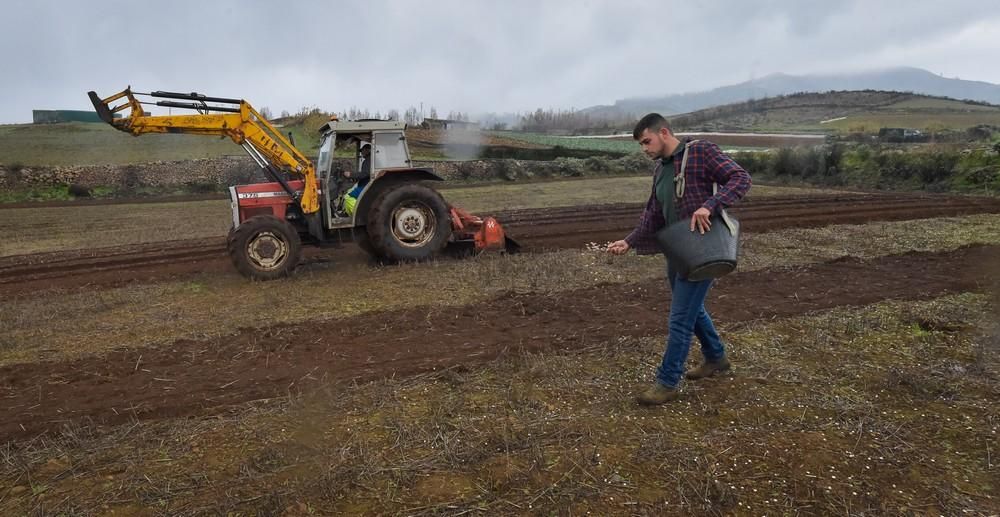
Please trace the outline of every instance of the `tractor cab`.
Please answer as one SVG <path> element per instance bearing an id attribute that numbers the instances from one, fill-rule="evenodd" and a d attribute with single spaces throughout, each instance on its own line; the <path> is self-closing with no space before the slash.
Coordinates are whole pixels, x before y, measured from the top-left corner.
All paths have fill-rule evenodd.
<path id="1" fill-rule="evenodd" d="M 332 120 L 320 127 L 321 141 L 317 165 L 317 173 L 321 185 L 326 227 L 331 229 L 352 227 L 365 222 L 359 222 L 359 207 L 365 196 L 371 197 L 379 180 L 388 173 L 412 171 L 410 154 L 405 138 L 405 123 L 396 121 L 370 120 L 350 121 Z M 361 151 L 366 144 L 372 146 L 369 159 L 370 179 L 359 192 L 354 192 L 353 199 L 345 199 L 358 182 L 353 178 L 345 177 L 343 163 L 335 158 L 348 152 L 351 157 L 350 174 L 355 177 L 364 164 Z"/>

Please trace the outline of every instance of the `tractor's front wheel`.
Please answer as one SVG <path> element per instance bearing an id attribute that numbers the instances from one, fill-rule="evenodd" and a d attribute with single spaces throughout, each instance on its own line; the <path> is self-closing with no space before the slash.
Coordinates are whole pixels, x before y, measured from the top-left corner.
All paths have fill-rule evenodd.
<path id="1" fill-rule="evenodd" d="M 249 218 L 231 231 L 227 241 L 229 255 L 237 270 L 246 277 L 258 280 L 272 280 L 290 275 L 299 263 L 302 245 L 297 231 L 287 222 L 272 216 L 265 215 Z"/>
<path id="2" fill-rule="evenodd" d="M 449 207 L 440 194 L 432 188 L 419 184 L 405 184 L 382 193 L 375 201 L 368 221 L 367 228 L 370 244 L 379 255 L 393 261 L 419 261 L 431 258 L 442 250 L 451 234 L 451 220 Z"/>

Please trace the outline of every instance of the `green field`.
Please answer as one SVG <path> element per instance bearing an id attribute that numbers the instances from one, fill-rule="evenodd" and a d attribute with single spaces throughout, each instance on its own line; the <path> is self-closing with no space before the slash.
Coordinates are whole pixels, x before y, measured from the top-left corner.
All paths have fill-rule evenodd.
<path id="1" fill-rule="evenodd" d="M 57 166 L 143 163 L 219 157 L 226 155 L 242 155 L 243 151 L 230 140 L 200 136 L 167 134 L 136 137 L 116 130 L 105 124 L 87 123 L 62 123 L 56 124 L 36 125 L 32 124 L 0 126 L 0 163 L 7 165 L 42 165 Z"/>
<path id="2" fill-rule="evenodd" d="M 532 133 L 507 131 L 492 133 L 500 136 L 533 144 L 554 147 L 558 146 L 563 148 L 583 150 L 629 154 L 640 152 L 640 146 L 628 135 L 624 135 L 620 138 L 593 138 L 557 136 Z M 752 151 L 768 149 L 766 147 L 740 146 L 719 144 L 727 151 Z"/>
<path id="3" fill-rule="evenodd" d="M 1000 126 L 1000 110 L 989 112 L 972 111 L 965 113 L 925 111 L 913 111 L 907 112 L 899 111 L 882 110 L 875 112 L 849 116 L 845 119 L 819 126 L 843 132 L 877 134 L 882 127 L 897 127 L 918 129 L 925 132 L 935 133 L 945 130 L 963 130 L 967 128 L 982 125 Z"/>
<path id="4" fill-rule="evenodd" d="M 563 148 L 609 152 L 627 154 L 639 151 L 638 145 L 630 139 L 578 138 L 509 131 L 495 132 L 496 135 L 533 144 L 554 147 L 558 146 Z"/>
<path id="5" fill-rule="evenodd" d="M 980 125 L 1000 125 L 1000 107 L 970 103 L 949 99 L 916 96 L 865 112 L 847 115 L 845 119 L 820 125 L 827 129 L 850 132 L 877 133 L 882 127 L 899 127 L 920 129 L 926 132 L 938 132 L 944 130 L 960 130 Z"/>
<path id="6" fill-rule="evenodd" d="M 212 158 L 230 155 L 245 156 L 244 151 L 230 139 L 226 138 L 173 134 L 151 134 L 138 137 L 116 130 L 106 124 L 71 122 L 73 123 L 0 125 L 0 165 L 44 166 L 115 165 Z M 285 128 L 277 128 L 283 134 L 292 133 L 296 147 L 308 156 L 316 156 L 319 143 L 319 134 L 301 124 Z M 345 151 L 337 156 L 348 156 Z"/>
<path id="7" fill-rule="evenodd" d="M 904 110 L 909 109 L 932 110 L 941 110 L 955 112 L 986 113 L 995 113 L 999 110 L 997 106 L 977 104 L 950 99 L 931 97 L 916 96 L 892 104 L 883 109 L 892 110 Z"/>

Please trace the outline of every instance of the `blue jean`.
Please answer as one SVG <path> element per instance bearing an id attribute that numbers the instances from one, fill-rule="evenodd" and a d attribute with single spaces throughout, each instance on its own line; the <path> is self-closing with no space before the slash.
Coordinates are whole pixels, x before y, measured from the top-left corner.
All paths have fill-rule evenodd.
<path id="1" fill-rule="evenodd" d="M 722 359 L 725 355 L 725 349 L 709 315 L 704 306 L 704 302 L 713 283 L 712 279 L 697 282 L 693 282 L 681 277 L 673 269 L 668 267 L 667 277 L 671 290 L 672 296 L 669 320 L 669 332 L 666 342 L 666 348 L 661 364 L 656 373 L 657 382 L 669 387 L 677 387 L 684 373 L 684 366 L 689 353 L 692 335 L 697 336 L 705 360 L 710 362 Z"/>

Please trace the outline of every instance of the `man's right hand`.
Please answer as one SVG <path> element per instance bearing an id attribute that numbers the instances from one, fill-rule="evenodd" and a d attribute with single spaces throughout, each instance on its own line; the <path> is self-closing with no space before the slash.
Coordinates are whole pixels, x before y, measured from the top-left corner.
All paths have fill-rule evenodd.
<path id="1" fill-rule="evenodd" d="M 616 255 L 622 255 L 628 252 L 630 248 L 630 246 L 627 241 L 623 240 L 613 242 L 608 245 L 607 252 Z"/>

